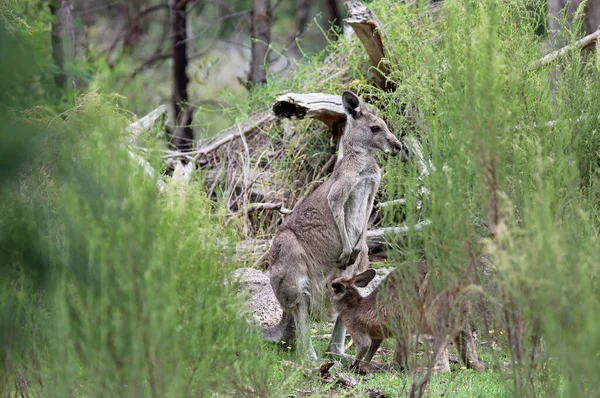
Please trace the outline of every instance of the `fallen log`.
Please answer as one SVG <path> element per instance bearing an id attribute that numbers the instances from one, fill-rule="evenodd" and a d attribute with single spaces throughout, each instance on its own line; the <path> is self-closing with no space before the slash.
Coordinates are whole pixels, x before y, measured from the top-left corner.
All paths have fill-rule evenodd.
<path id="1" fill-rule="evenodd" d="M 375 206 L 378 208 L 382 208 L 389 207 L 397 205 L 405 205 L 406 203 L 406 199 L 397 199 L 389 201 L 379 203 Z"/>
<path id="2" fill-rule="evenodd" d="M 272 107 L 273 114 L 280 118 L 298 119 L 311 118 L 321 121 L 330 127 L 337 123 L 345 122 L 346 118 L 342 105 L 341 96 L 321 93 L 315 93 L 299 94 L 291 92 L 278 97 Z"/>
<path id="3" fill-rule="evenodd" d="M 383 31 L 381 22 L 371 10 L 359 1 L 345 1 L 345 5 L 348 11 L 348 16 L 344 21 L 350 25 L 363 45 L 371 61 L 373 68 L 374 79 L 377 86 L 382 89 L 388 91 L 393 91 L 395 87 L 394 83 L 386 78 L 390 73 L 388 65 L 385 60 L 385 52 L 382 37 Z"/>
<path id="4" fill-rule="evenodd" d="M 146 160 L 141 156 L 135 153 L 131 149 L 127 149 L 128 154 L 132 160 L 143 168 L 145 173 L 151 178 L 156 179 L 157 186 L 161 192 L 165 190 L 166 186 L 165 182 L 163 181 L 161 177 L 157 175 L 156 171 L 154 169 L 147 160 Z"/>

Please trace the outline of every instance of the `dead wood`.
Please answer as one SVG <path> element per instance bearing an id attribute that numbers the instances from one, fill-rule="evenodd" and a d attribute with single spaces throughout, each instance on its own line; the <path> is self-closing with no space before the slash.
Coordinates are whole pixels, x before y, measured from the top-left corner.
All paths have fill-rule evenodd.
<path id="1" fill-rule="evenodd" d="M 245 213 L 248 213 L 263 210 L 276 210 L 285 215 L 291 214 L 293 210 L 288 209 L 283 206 L 283 203 L 250 203 L 244 210 Z"/>
<path id="2" fill-rule="evenodd" d="M 166 185 L 164 182 L 157 174 L 154 168 L 150 164 L 150 163 L 141 156 L 135 153 L 131 149 L 127 149 L 128 154 L 132 160 L 143 168 L 145 173 L 151 178 L 156 179 L 159 190 L 163 192 L 166 187 Z"/>
<path id="3" fill-rule="evenodd" d="M 346 117 L 342 107 L 341 96 L 321 93 L 315 93 L 299 94 L 291 92 L 278 97 L 272 107 L 274 115 L 280 118 L 298 119 L 311 118 L 321 121 L 330 127 L 341 122 L 345 123 Z"/>
<path id="4" fill-rule="evenodd" d="M 153 131 L 154 130 L 161 130 L 164 128 L 167 117 L 167 109 L 166 105 L 161 105 L 145 116 L 126 127 L 126 131 L 128 144 L 126 148 L 129 156 L 132 160 L 143 168 L 145 173 L 151 178 L 156 180 L 160 191 L 163 191 L 166 187 L 165 183 L 152 166 L 144 157 L 134 152 L 134 147 L 138 142 L 141 134 Z M 125 148 L 125 143 L 121 145 Z"/>
<path id="5" fill-rule="evenodd" d="M 382 246 L 385 242 L 385 237 L 391 238 L 395 236 L 407 234 L 410 230 L 420 231 L 431 224 L 431 222 L 427 220 L 420 222 L 414 226 L 410 227 L 406 225 L 394 227 L 389 227 L 381 228 L 374 230 L 369 230 L 367 233 L 367 242 L 370 248 L 375 247 Z"/>
<path id="6" fill-rule="evenodd" d="M 197 146 L 195 151 L 191 152 L 194 156 L 196 160 L 202 162 L 202 158 L 213 152 L 234 139 L 240 136 L 240 132 L 246 135 L 263 126 L 269 125 L 275 118 L 275 117 L 271 111 L 265 111 L 255 114 L 246 121 L 232 126 L 218 134 L 215 139 L 198 142 Z"/>
<path id="7" fill-rule="evenodd" d="M 560 58 L 573 51 L 580 51 L 585 49 L 593 45 L 597 42 L 600 37 L 600 30 L 593 33 L 586 36 L 580 40 L 576 42 L 566 46 L 545 56 L 539 60 L 532 63 L 529 67 L 530 70 L 534 70 L 553 63 Z"/>
<path id="8" fill-rule="evenodd" d="M 371 61 L 376 85 L 380 88 L 389 91 L 394 90 L 395 86 L 387 77 L 389 74 L 389 68 L 384 58 L 385 52 L 382 38 L 383 32 L 381 23 L 374 13 L 367 7 L 359 1 L 348 1 L 344 3 L 348 11 L 348 16 L 345 20 L 352 28 L 362 43 Z"/>
<path id="9" fill-rule="evenodd" d="M 389 207 L 397 205 L 405 205 L 406 203 L 406 199 L 397 199 L 389 201 L 380 203 L 375 207 L 379 208 L 382 208 Z"/>
<path id="10" fill-rule="evenodd" d="M 167 106 L 163 104 L 158 107 L 148 114 L 137 121 L 130 124 L 126 129 L 129 134 L 129 143 L 136 145 L 141 145 L 139 137 L 143 133 L 149 133 L 154 130 L 160 131 L 164 129 L 168 115 L 168 110 Z"/>

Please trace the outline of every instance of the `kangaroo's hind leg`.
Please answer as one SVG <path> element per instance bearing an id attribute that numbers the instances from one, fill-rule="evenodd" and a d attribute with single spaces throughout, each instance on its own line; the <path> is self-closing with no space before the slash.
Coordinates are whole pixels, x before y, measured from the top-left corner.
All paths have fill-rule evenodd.
<path id="1" fill-rule="evenodd" d="M 297 335 L 297 341 L 299 353 L 304 353 L 306 359 L 312 362 L 317 362 L 318 358 L 312 344 L 310 336 L 310 326 L 308 308 L 309 310 L 309 296 L 303 295 L 300 300 L 299 304 L 293 312 Z"/>
<path id="2" fill-rule="evenodd" d="M 330 354 L 340 355 L 344 353 L 344 345 L 346 332 L 346 328 L 340 316 L 339 315 L 336 319 L 330 342 L 326 352 L 332 353 Z"/>

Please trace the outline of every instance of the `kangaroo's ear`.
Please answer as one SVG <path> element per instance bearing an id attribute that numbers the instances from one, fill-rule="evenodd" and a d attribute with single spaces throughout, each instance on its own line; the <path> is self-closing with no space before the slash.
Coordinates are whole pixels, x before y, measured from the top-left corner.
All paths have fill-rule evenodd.
<path id="1" fill-rule="evenodd" d="M 373 269 L 368 269 L 362 273 L 357 275 L 353 278 L 354 282 L 357 287 L 365 287 L 373 280 L 376 275 L 376 271 Z"/>
<path id="2" fill-rule="evenodd" d="M 354 119 L 358 118 L 362 112 L 362 105 L 361 107 L 362 102 L 357 95 L 350 91 L 344 91 L 342 95 L 342 103 L 344 111 L 348 116 Z"/>
<path id="3" fill-rule="evenodd" d="M 342 283 L 338 282 L 334 282 L 331 286 L 336 294 L 343 293 L 345 293 L 346 289 L 345 285 Z"/>

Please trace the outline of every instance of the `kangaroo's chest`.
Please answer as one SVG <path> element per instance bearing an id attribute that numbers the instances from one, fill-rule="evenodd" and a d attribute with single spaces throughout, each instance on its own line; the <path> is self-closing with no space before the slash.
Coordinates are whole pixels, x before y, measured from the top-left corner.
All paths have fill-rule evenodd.
<path id="1" fill-rule="evenodd" d="M 373 173 L 359 176 L 357 182 L 353 187 L 345 207 L 345 218 L 348 235 L 351 245 L 356 244 L 367 224 L 369 215 L 369 211 L 372 205 L 374 196 L 379 186 L 380 181 L 380 177 L 379 173 Z"/>

